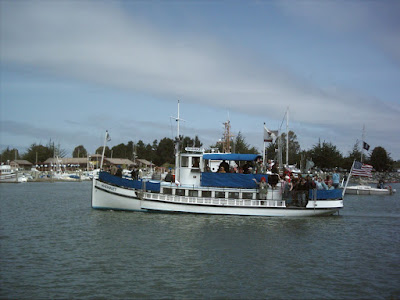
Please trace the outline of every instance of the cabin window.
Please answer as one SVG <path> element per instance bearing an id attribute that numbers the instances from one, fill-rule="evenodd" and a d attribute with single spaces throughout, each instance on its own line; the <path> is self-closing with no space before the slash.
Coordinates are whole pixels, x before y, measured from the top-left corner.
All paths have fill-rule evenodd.
<path id="1" fill-rule="evenodd" d="M 198 191 L 196 190 L 189 190 L 189 196 L 192 197 L 198 197 Z"/>
<path id="2" fill-rule="evenodd" d="M 245 199 L 252 199 L 252 195 L 254 194 L 247 192 L 243 192 L 242 194 L 242 198 Z"/>
<path id="3" fill-rule="evenodd" d="M 238 199 L 239 197 L 239 193 L 237 192 L 229 192 L 229 196 L 228 197 L 232 199 Z"/>
<path id="4" fill-rule="evenodd" d="M 216 191 L 215 194 L 215 198 L 225 198 L 225 192 L 220 192 Z"/>
<path id="5" fill-rule="evenodd" d="M 163 193 L 166 194 L 171 195 L 172 193 L 172 189 L 170 188 L 163 188 Z"/>
<path id="6" fill-rule="evenodd" d="M 202 191 L 202 197 L 210 198 L 211 196 L 211 191 Z"/>
<path id="7" fill-rule="evenodd" d="M 184 167 L 188 167 L 189 165 L 189 157 L 183 156 L 182 155 L 181 162 L 181 166 Z"/>
<path id="8" fill-rule="evenodd" d="M 200 158 L 198 157 L 193 157 L 192 160 L 192 167 L 195 168 L 199 168 L 200 166 Z"/>
<path id="9" fill-rule="evenodd" d="M 185 196 L 185 190 L 183 189 L 176 189 L 176 195 L 179 196 Z"/>

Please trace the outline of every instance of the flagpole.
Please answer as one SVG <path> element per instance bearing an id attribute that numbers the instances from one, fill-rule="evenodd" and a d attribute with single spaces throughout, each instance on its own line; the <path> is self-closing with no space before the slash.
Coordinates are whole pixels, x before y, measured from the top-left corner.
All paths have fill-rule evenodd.
<path id="1" fill-rule="evenodd" d="M 265 122 L 264 122 L 263 137 L 264 142 L 263 143 L 263 162 L 265 166 L 266 163 L 266 156 L 265 152 L 266 148 L 265 135 Z"/>
<path id="2" fill-rule="evenodd" d="M 365 124 L 363 125 L 362 138 L 361 153 L 361 163 L 363 163 L 363 153 L 364 147 L 365 131 Z"/>
<path id="3" fill-rule="evenodd" d="M 348 177 L 344 188 L 342 194 L 342 198 L 343 198 L 345 194 L 345 190 L 347 189 L 348 183 L 350 179 L 354 166 L 355 161 L 354 159 L 352 166 Z"/>
<path id="4" fill-rule="evenodd" d="M 286 119 L 286 150 L 286 165 L 289 166 L 289 107 L 287 108 Z"/>
<path id="5" fill-rule="evenodd" d="M 104 141 L 102 155 L 100 167 L 100 170 L 102 170 L 104 158 L 105 153 L 105 149 L 108 136 L 108 131 L 106 130 L 105 138 Z"/>

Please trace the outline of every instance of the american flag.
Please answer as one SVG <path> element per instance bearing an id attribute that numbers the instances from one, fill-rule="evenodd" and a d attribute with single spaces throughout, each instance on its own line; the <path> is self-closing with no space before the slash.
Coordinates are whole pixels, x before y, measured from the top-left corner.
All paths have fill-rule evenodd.
<path id="1" fill-rule="evenodd" d="M 371 171 L 373 167 L 372 165 L 364 164 L 360 162 L 356 161 L 355 161 L 353 165 L 353 168 L 351 174 L 354 176 L 373 177 Z"/>

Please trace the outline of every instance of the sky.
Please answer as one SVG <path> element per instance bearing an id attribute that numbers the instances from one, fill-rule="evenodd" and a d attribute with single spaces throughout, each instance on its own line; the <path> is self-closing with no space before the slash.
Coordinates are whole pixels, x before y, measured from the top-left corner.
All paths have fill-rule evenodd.
<path id="1" fill-rule="evenodd" d="M 229 119 L 233 135 L 242 134 L 248 143 L 262 151 L 264 122 L 270 130 L 286 130 L 285 111 L 289 111 L 289 130 L 294 131 L 302 150 L 309 150 L 320 141 L 332 143 L 345 157 L 362 138 L 371 146 L 370 151 L 379 146 L 385 148 L 393 160 L 400 160 L 400 1 L 306 1 L 241 1 L 229 0 L 207 1 L 116 1 L 23 1 L 1 0 L 0 5 L 0 149 L 16 148 L 23 154 L 33 143 L 47 145 L 51 139 L 71 156 L 74 148 L 82 144 L 90 154 L 103 144 L 105 129 L 111 133 L 110 147 L 130 141 L 152 143 L 165 137 L 175 138 L 176 131 L 177 101 L 180 100 L 180 134 L 194 138 L 196 134 L 206 148 L 222 138 L 224 123 Z"/>

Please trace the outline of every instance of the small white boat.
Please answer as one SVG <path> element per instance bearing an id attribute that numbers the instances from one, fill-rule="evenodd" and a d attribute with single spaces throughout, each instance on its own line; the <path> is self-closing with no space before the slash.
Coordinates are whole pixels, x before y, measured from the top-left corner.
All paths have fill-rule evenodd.
<path id="1" fill-rule="evenodd" d="M 0 166 L 0 182 L 9 183 L 16 183 L 27 182 L 27 178 L 24 174 L 20 173 L 15 170 L 12 169 L 10 165 L 4 165 L 4 164 Z"/>
<path id="2" fill-rule="evenodd" d="M 396 192 L 396 189 L 394 189 L 390 186 L 387 186 L 383 188 L 375 188 L 368 185 L 358 185 L 354 186 L 348 186 L 345 191 L 345 194 L 366 195 L 391 195 Z"/>

